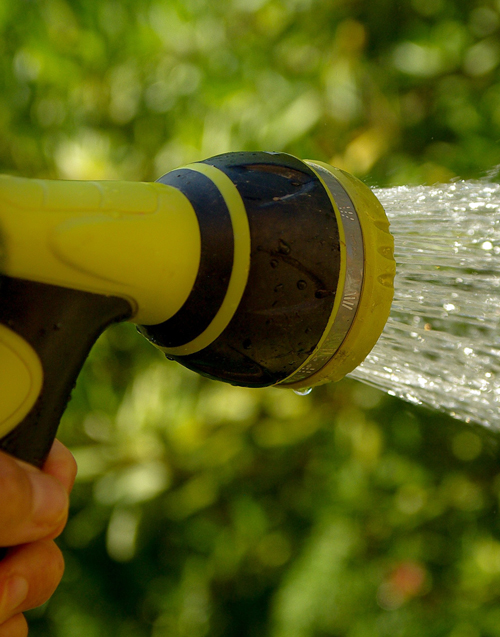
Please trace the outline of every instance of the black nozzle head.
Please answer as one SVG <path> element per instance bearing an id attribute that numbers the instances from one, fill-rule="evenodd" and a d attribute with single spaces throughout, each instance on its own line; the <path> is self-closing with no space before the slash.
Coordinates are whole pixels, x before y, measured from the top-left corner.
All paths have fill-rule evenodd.
<path id="1" fill-rule="evenodd" d="M 209 345 L 193 353 L 178 355 L 175 350 L 197 337 L 214 318 L 225 294 L 234 252 L 228 203 L 208 177 L 187 167 L 167 174 L 158 181 L 180 188 L 192 203 L 199 218 L 202 237 L 202 256 L 198 278 L 190 296 L 177 316 L 159 325 L 141 327 L 141 331 L 157 345 L 167 350 L 167 355 L 201 374 L 238 385 L 253 387 L 273 385 L 283 380 L 300 368 L 316 347 L 325 330 L 333 311 L 341 264 L 339 232 L 336 214 L 330 196 L 315 172 L 301 160 L 283 153 L 241 152 L 220 155 L 202 162 L 216 168 L 229 178 L 239 194 L 247 214 L 251 237 L 250 264 L 246 285 L 239 305 L 224 331 Z M 207 227 L 205 243 L 203 225 Z"/>

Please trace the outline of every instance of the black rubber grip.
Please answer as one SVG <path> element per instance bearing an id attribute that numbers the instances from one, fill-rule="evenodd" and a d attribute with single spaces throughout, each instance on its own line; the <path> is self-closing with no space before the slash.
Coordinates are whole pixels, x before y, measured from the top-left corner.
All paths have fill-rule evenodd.
<path id="1" fill-rule="evenodd" d="M 41 360 L 44 380 L 42 390 L 32 410 L 14 429 L 0 440 L 0 449 L 38 467 L 42 467 L 52 445 L 61 418 L 81 368 L 93 344 L 109 323 L 127 319 L 131 314 L 131 308 L 128 302 L 120 298 L 100 295 L 8 277 L 0 277 L 0 322 L 19 335 L 31 345 Z"/>

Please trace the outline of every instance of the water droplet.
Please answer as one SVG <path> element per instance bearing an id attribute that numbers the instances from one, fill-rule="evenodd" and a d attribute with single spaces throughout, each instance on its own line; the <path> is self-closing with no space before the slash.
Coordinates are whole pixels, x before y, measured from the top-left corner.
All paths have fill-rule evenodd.
<path id="1" fill-rule="evenodd" d="M 312 387 L 307 388 L 294 390 L 293 390 L 295 394 L 301 396 L 305 396 L 309 395 L 312 391 Z"/>
<path id="2" fill-rule="evenodd" d="M 271 267 L 274 269 L 278 267 L 279 263 L 277 259 L 272 259 L 270 262 Z"/>
<path id="3" fill-rule="evenodd" d="M 320 289 L 315 292 L 315 297 L 318 299 L 322 299 L 328 296 L 328 291 L 324 289 Z"/>
<path id="4" fill-rule="evenodd" d="M 279 244 L 279 252 L 283 254 L 288 255 L 291 251 L 289 244 L 284 241 L 280 239 Z"/>
<path id="5" fill-rule="evenodd" d="M 300 290 L 304 290 L 307 286 L 307 285 L 306 281 L 302 280 L 299 280 L 297 283 L 297 288 Z"/>

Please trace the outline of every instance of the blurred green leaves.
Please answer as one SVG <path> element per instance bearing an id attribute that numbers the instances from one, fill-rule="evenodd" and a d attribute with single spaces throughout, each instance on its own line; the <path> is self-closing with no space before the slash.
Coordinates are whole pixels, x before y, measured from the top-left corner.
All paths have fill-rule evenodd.
<path id="1" fill-rule="evenodd" d="M 67 577 L 39 620 L 32 618 L 35 634 L 66 634 L 78 616 L 93 634 L 158 635 L 242 635 L 265 634 L 272 636 L 458 634 L 496 635 L 497 600 L 500 589 L 498 498 L 500 478 L 494 440 L 482 431 L 409 406 L 350 381 L 318 388 L 306 397 L 281 390 L 249 390 L 213 383 L 164 360 L 143 340 L 136 341 L 131 326 L 120 325 L 107 332 L 97 344 L 84 371 L 61 431 L 75 452 L 81 468 L 73 499 L 73 515 L 61 540 L 69 560 Z M 106 378 L 105 389 L 113 388 L 115 399 L 107 402 L 105 393 L 95 390 Z"/>
<path id="2" fill-rule="evenodd" d="M 98 342 L 82 374 L 61 427 L 61 437 L 74 451 L 81 468 L 72 501 L 72 516 L 61 539 L 67 561 L 66 577 L 51 603 L 31 614 L 32 634 L 58 636 L 182 637 L 186 636 L 353 637 L 425 635 L 431 637 L 495 637 L 500 635 L 500 521 L 498 517 L 500 478 L 496 437 L 399 402 L 347 380 L 302 397 L 280 390 L 246 390 L 209 382 L 163 359 L 126 324 L 111 328 Z M 272 149 L 330 162 L 380 186 L 483 176 L 500 163 L 500 4 L 492 0 L 244 0 L 101 0 L 21 0 L 0 3 L 0 162 L 2 171 L 32 177 L 154 179 L 178 165 L 230 150 Z"/>
<path id="3" fill-rule="evenodd" d="M 336 3 L 272 0 L 245 3 L 227 0 L 217 3 L 143 0 L 135 3 L 106 0 L 97 6 L 63 0 L 23 1 L 2 8 L 2 98 L 0 102 L 0 159 L 5 171 L 71 178 L 111 178 L 152 179 L 182 163 L 234 149 L 284 150 L 333 162 L 361 176 L 369 174 L 380 183 L 426 182 L 475 175 L 498 163 L 496 137 L 500 130 L 498 99 L 498 6 L 493 3 L 469 3 L 456 0 L 370 3 L 366 1 Z"/>

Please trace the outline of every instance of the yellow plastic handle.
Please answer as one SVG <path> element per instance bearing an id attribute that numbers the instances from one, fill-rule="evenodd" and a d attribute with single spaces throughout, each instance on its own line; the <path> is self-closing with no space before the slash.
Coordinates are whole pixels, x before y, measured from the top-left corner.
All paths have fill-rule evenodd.
<path id="1" fill-rule="evenodd" d="M 198 221 L 190 202 L 178 189 L 159 183 L 97 181 L 91 182 L 35 180 L 0 175 L 0 244 L 4 253 L 0 265 L 1 273 L 14 277 L 107 295 L 119 296 L 128 300 L 134 311 L 133 321 L 144 324 L 161 323 L 175 314 L 185 302 L 194 283 L 200 259 L 201 242 Z"/>
<path id="2" fill-rule="evenodd" d="M 23 419 L 33 406 L 41 390 L 43 379 L 42 365 L 36 353 L 26 341 L 6 327 L 0 324 L 0 386 L 1 390 L 0 409 L 0 438 L 7 434 L 15 425 Z"/>

